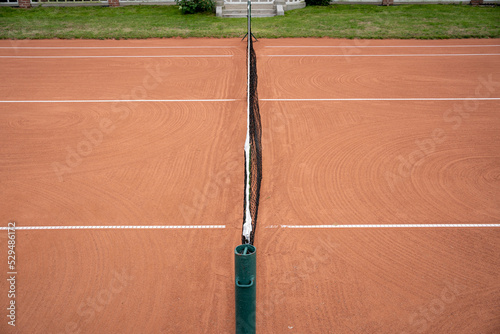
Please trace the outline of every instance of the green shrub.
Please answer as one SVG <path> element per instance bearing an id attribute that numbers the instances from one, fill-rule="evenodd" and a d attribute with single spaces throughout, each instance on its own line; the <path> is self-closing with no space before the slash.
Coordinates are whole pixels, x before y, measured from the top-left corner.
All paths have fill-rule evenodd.
<path id="1" fill-rule="evenodd" d="M 176 2 L 179 6 L 179 8 L 183 14 L 191 14 L 199 12 L 215 12 L 215 4 L 214 0 L 176 0 Z"/>
<path id="2" fill-rule="evenodd" d="M 330 4 L 330 0 L 306 0 L 306 5 L 309 6 L 328 6 Z"/>

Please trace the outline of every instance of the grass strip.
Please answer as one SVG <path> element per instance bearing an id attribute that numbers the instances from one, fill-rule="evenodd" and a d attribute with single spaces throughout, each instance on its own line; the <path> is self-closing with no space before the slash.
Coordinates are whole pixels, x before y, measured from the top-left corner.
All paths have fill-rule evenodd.
<path id="1" fill-rule="evenodd" d="M 253 30 L 258 38 L 302 37 L 357 38 L 378 39 L 437 39 L 460 38 L 500 38 L 500 7 L 475 7 L 467 5 L 447 5 L 411 5 L 389 6 L 361 5 L 332 5 L 324 7 L 312 6 L 286 12 L 285 16 L 253 19 Z M 219 38 L 234 37 L 242 37 L 246 31 L 245 18 L 219 18 L 210 13 L 187 15 L 181 14 L 177 6 L 146 6 L 125 6 L 116 8 L 104 7 L 37 7 L 26 10 L 17 8 L 0 7 L 0 39 L 48 39 L 52 38 L 69 39 L 121 39 L 209 37 Z"/>

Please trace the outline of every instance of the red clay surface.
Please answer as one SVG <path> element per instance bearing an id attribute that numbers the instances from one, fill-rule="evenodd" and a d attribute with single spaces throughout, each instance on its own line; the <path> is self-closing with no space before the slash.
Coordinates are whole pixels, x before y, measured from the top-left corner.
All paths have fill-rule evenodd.
<path id="1" fill-rule="evenodd" d="M 500 55 L 500 40 L 425 41 L 349 41 L 325 39 L 281 39 L 255 42 L 258 59 L 260 104 L 263 128 L 264 175 L 256 243 L 258 258 L 257 332 L 264 333 L 493 333 L 500 331 L 499 227 L 456 228 L 290 229 L 281 225 L 430 224 L 500 224 L 500 127 L 499 100 L 397 101 L 268 101 L 274 99 L 417 98 L 500 98 Z M 243 193 L 243 146 L 246 125 L 245 82 L 245 44 L 236 39 L 177 39 L 138 41 L 0 41 L 0 54 L 0 66 L 4 78 L 0 85 L 0 101 L 53 100 L 173 100 L 228 99 L 232 101 L 188 102 L 0 103 L 0 125 L 2 132 L 0 213 L 3 227 L 13 219 L 19 226 L 156 225 L 226 225 L 219 229 L 119 230 L 17 230 L 17 263 L 16 328 L 7 325 L 7 280 L 0 283 L 0 302 L 5 313 L 0 328 L 1 333 L 234 333 L 233 250 L 240 240 Z M 7 231 L 0 233 L 0 248 L 5 251 L 0 270 L 7 273 Z M 105 56 L 135 56 L 131 58 L 18 58 L 37 56 Z M 442 54 L 481 54 L 474 56 L 428 56 Z M 169 57 L 182 55 L 223 57 Z"/>

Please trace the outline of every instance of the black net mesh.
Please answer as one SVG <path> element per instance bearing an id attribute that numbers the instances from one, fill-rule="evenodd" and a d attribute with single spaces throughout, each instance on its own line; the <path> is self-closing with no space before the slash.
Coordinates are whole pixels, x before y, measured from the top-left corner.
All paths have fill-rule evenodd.
<path id="1" fill-rule="evenodd" d="M 249 56 L 249 74 L 250 78 L 248 87 L 249 93 L 249 121 L 250 161 L 249 165 L 250 171 L 250 192 L 249 197 L 250 214 L 252 221 L 252 230 L 250 236 L 250 244 L 254 244 L 254 238 L 257 225 L 257 220 L 259 204 L 260 191 L 262 176 L 262 148 L 261 144 L 262 130 L 258 100 L 257 85 L 257 74 L 256 55 L 253 46 L 251 31 L 249 30 L 247 38 L 249 39 L 247 57 Z M 246 201 L 244 201 L 244 219 L 243 224 L 245 224 Z M 244 235 L 241 243 L 246 243 Z M 245 172 L 245 185 L 247 181 Z M 247 166 L 247 160 L 244 165 Z"/>

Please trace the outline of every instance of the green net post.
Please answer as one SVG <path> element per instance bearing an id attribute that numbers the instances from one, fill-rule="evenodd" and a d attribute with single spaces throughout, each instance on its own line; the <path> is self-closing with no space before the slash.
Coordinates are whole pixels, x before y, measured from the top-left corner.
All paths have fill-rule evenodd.
<path id="1" fill-rule="evenodd" d="M 235 304 L 236 326 L 236 334 L 254 334 L 256 331 L 255 327 L 256 303 L 256 249 L 253 245 L 247 244 L 243 244 L 235 247 Z"/>

